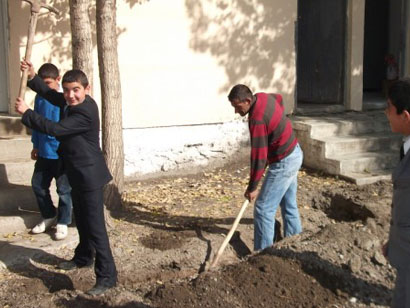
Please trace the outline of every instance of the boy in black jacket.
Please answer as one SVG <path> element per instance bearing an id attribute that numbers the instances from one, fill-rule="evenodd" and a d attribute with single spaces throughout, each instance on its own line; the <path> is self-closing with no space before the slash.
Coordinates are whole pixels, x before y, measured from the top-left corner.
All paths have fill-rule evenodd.
<path id="1" fill-rule="evenodd" d="M 72 190 L 73 208 L 80 240 L 72 260 L 60 264 L 59 268 L 67 270 L 91 265 L 95 256 L 95 263 L 96 285 L 86 293 L 92 295 L 99 295 L 116 285 L 117 277 L 116 269 L 110 246 L 105 224 L 103 205 L 103 188 L 112 178 L 104 159 L 99 143 L 99 130 L 100 126 L 98 108 L 94 100 L 88 95 L 90 86 L 86 75 L 80 70 L 71 70 L 65 73 L 62 80 L 63 94 L 51 89 L 35 74 L 33 66 L 30 62 L 23 60 L 21 66 L 22 71 L 28 69 L 28 86 L 37 93 L 53 104 L 61 108 L 64 114 L 58 123 L 50 121 L 31 110 L 21 98 L 16 99 L 16 111 L 22 115 L 22 122 L 26 126 L 57 138 L 60 142 L 58 153 L 62 159 Z"/>

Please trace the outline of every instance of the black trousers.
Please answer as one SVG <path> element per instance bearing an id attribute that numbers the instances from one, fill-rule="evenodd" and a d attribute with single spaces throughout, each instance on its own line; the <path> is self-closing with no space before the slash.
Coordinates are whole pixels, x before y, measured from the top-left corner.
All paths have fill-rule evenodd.
<path id="1" fill-rule="evenodd" d="M 77 229 L 79 234 L 79 243 L 75 250 L 75 254 L 73 260 L 77 265 L 82 266 L 92 264 L 95 255 L 95 272 L 97 280 L 97 284 L 108 286 L 115 286 L 117 279 L 117 273 L 116 268 L 112 254 L 107 233 L 104 216 L 103 197 L 103 187 L 90 191 L 83 191 L 73 187 L 72 192 L 73 209 L 75 217 Z"/>

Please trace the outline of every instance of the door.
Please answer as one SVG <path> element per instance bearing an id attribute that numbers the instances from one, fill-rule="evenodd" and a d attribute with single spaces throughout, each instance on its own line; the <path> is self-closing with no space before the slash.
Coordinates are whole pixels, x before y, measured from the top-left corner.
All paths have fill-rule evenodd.
<path id="1" fill-rule="evenodd" d="M 345 35 L 346 13 L 346 0 L 298 0 L 298 7 L 297 44 L 297 103 L 312 103 L 343 104 L 344 75 L 345 57 Z"/>
<path id="2" fill-rule="evenodd" d="M 7 1 L 1 1 L 0 2 L 0 112 L 8 112 L 8 106 L 9 102 L 8 93 L 8 80 L 7 59 L 6 55 L 7 55 L 6 49 L 8 44 L 7 43 L 7 34 L 6 36 L 7 30 Z"/>
<path id="3" fill-rule="evenodd" d="M 365 0 L 365 17 L 364 40 L 363 67 L 363 91 L 380 91 L 382 87 L 382 81 L 386 78 L 385 57 L 388 52 L 388 32 L 389 10 L 389 1 L 383 0 Z"/>

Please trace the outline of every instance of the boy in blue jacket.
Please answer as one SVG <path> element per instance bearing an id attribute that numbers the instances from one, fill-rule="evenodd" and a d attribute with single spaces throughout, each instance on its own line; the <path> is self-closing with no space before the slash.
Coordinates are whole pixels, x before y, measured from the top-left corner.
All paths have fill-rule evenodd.
<path id="1" fill-rule="evenodd" d="M 55 137 L 33 130 L 32 137 L 33 149 L 31 153 L 31 158 L 36 161 L 34 172 L 32 178 L 32 188 L 34 193 L 43 219 L 32 230 L 33 234 L 43 233 L 57 222 L 55 236 L 55 240 L 61 240 L 67 237 L 68 231 L 68 225 L 71 223 L 72 211 L 71 186 L 66 175 L 63 171 L 62 164 L 57 153 L 59 143 Z M 36 95 L 35 99 L 34 110 L 46 118 L 55 122 L 60 121 L 60 108 L 55 106 L 39 95 Z M 45 63 L 39 69 L 38 74 L 49 87 L 58 91 L 61 88 L 59 82 L 61 78 L 57 67 L 50 63 Z M 50 185 L 53 178 L 56 182 L 57 192 L 59 197 L 58 206 L 58 210 L 54 205 L 50 193 Z"/>

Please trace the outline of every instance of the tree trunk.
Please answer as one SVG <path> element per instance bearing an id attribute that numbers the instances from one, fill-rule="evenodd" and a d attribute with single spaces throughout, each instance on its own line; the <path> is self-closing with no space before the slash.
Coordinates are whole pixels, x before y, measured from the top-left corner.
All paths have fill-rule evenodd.
<path id="1" fill-rule="evenodd" d="M 69 0 L 70 12 L 70 18 L 72 38 L 72 47 L 73 69 L 81 69 L 87 76 L 92 90 L 93 78 L 92 35 L 90 18 L 89 17 L 89 11 L 91 4 L 91 0 Z"/>
<path id="2" fill-rule="evenodd" d="M 97 0 L 96 12 L 99 73 L 101 86 L 102 110 L 102 128 L 103 150 L 109 170 L 111 171 L 114 180 L 105 187 L 104 201 L 106 205 L 113 209 L 117 209 L 121 207 L 121 194 L 123 190 L 124 180 L 124 159 L 122 129 L 122 107 L 120 78 L 117 51 L 116 0 Z"/>

